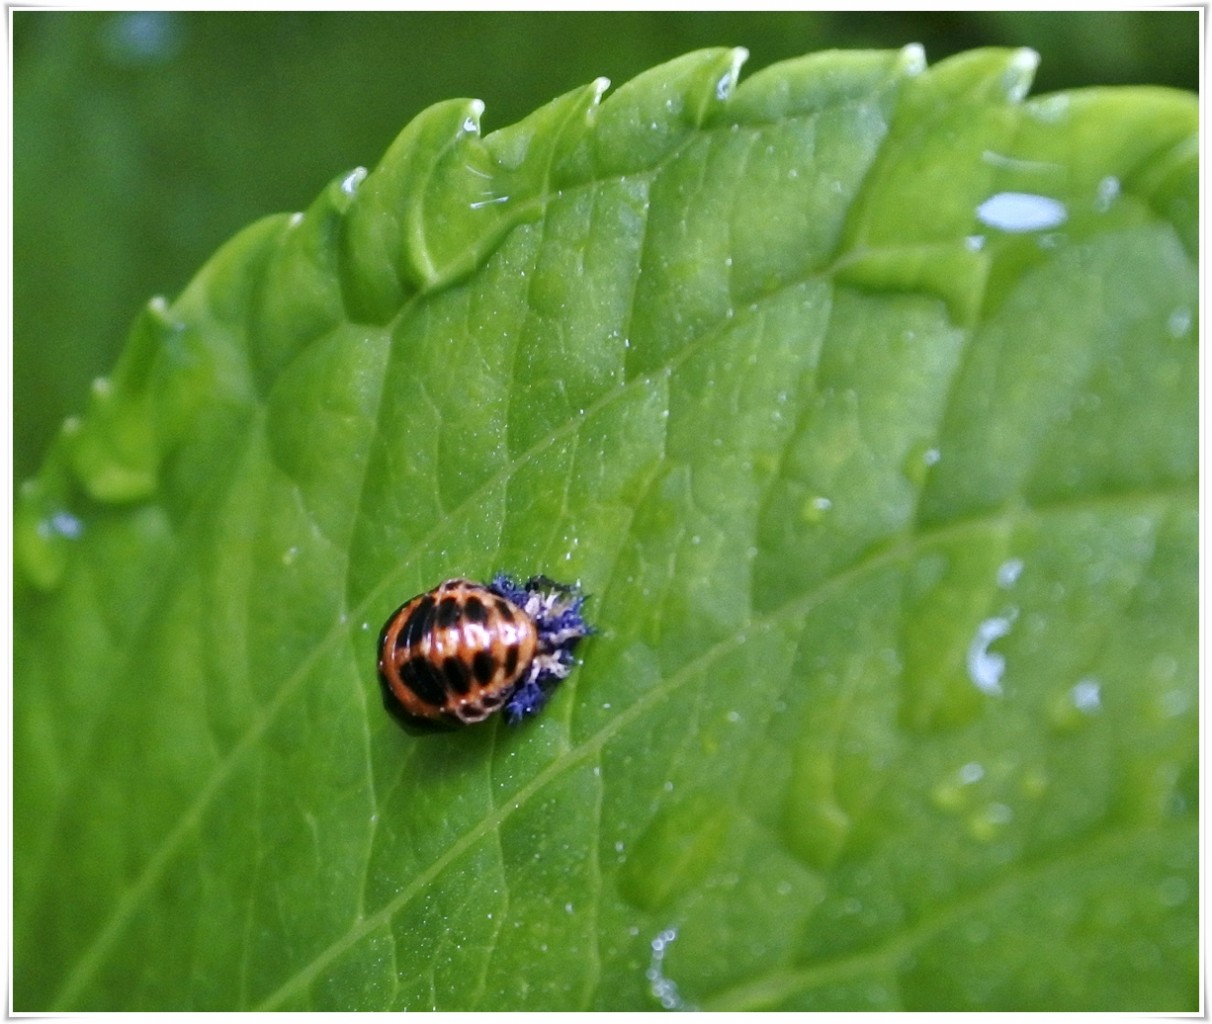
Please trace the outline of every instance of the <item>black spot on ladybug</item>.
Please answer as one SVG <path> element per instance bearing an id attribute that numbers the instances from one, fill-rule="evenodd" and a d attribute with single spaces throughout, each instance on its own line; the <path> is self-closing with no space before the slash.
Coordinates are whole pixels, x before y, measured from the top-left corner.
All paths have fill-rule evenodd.
<path id="1" fill-rule="evenodd" d="M 472 670 L 476 680 L 482 684 L 488 684 L 493 678 L 497 670 L 496 660 L 489 651 L 478 651 L 472 657 Z"/>
<path id="2" fill-rule="evenodd" d="M 466 694 L 471 688 L 471 678 L 464 663 L 457 657 L 447 657 L 443 664 L 443 673 L 450 690 L 458 694 Z"/>
<path id="3" fill-rule="evenodd" d="M 414 657 L 403 663 L 400 676 L 419 698 L 426 701 L 440 701 L 445 699 L 445 687 L 442 680 L 435 670 L 431 662 L 422 657 Z"/>
<path id="4" fill-rule="evenodd" d="M 479 624 L 484 624 L 488 619 L 488 609 L 478 596 L 473 595 L 468 597 L 463 606 L 463 612 L 467 621 Z"/>
<path id="5" fill-rule="evenodd" d="M 434 619 L 434 626 L 439 629 L 448 629 L 457 623 L 462 613 L 462 607 L 460 601 L 451 595 L 442 599 L 437 606 L 437 613 Z"/>

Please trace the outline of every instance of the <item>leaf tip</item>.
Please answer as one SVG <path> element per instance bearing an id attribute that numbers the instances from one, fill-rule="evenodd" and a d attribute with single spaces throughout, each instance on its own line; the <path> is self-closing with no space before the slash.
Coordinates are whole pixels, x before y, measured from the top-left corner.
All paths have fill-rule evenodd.
<path id="1" fill-rule="evenodd" d="M 1039 52 L 1027 47 L 1021 47 L 1014 51 L 1008 61 L 1003 81 L 1006 98 L 1013 103 L 1019 103 L 1026 97 L 1034 80 L 1034 76 L 1040 62 Z"/>
<path id="2" fill-rule="evenodd" d="M 344 194 L 351 197 L 355 195 L 360 185 L 366 178 L 369 172 L 367 168 L 363 166 L 358 166 L 349 172 L 345 177 L 340 180 L 339 187 L 340 191 Z"/>
<path id="3" fill-rule="evenodd" d="M 15 566 L 20 577 L 40 591 L 49 592 L 57 586 L 66 572 L 70 543 L 80 537 L 84 531 L 83 520 L 67 508 L 64 481 L 51 477 L 24 480 L 19 489 L 13 521 L 13 546 Z"/>
<path id="4" fill-rule="evenodd" d="M 741 68 L 750 55 L 746 47 L 733 47 L 729 53 L 727 66 L 724 72 L 717 81 L 715 94 L 717 100 L 724 101 L 731 97 L 738 81 Z"/>
<path id="5" fill-rule="evenodd" d="M 481 120 L 485 107 L 485 102 L 477 98 L 466 101 L 466 112 L 457 135 L 470 135 L 479 136 L 481 131 Z"/>
<path id="6" fill-rule="evenodd" d="M 898 59 L 899 68 L 906 76 L 911 77 L 919 75 L 925 72 L 927 68 L 927 61 L 924 47 L 919 43 L 913 43 L 905 46 L 901 49 Z"/>

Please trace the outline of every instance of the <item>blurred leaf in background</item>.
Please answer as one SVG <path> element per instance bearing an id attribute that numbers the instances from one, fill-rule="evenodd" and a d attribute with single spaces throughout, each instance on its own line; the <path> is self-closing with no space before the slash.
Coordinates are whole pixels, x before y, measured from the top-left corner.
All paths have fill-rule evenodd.
<path id="1" fill-rule="evenodd" d="M 487 128 L 508 124 L 547 100 L 599 73 L 619 83 L 656 63 L 702 45 L 745 45 L 754 67 L 828 47 L 894 47 L 920 41 L 932 61 L 978 45 L 1030 45 L 1043 56 L 1036 92 L 1094 84 L 1154 84 L 1198 88 L 1198 15 L 1195 11 L 850 13 L 805 12 L 447 13 L 206 13 L 137 11 L 98 13 L 25 10 L 13 14 L 14 198 L 15 470 L 18 479 L 32 473 L 64 416 L 82 411 L 91 380 L 109 370 L 135 313 L 150 294 L 176 294 L 210 252 L 243 225 L 267 213 L 301 208 L 336 172 L 373 163 L 404 121 L 428 104 L 453 95 L 491 98 Z"/>

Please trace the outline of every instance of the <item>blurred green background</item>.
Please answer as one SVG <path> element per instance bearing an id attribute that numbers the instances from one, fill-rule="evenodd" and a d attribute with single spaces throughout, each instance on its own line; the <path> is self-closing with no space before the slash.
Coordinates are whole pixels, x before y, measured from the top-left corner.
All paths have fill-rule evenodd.
<path id="1" fill-rule="evenodd" d="M 373 165 L 401 128 L 425 106 L 445 98 L 470 95 L 485 100 L 484 132 L 509 124 L 555 96 L 603 74 L 619 85 L 645 68 L 701 46 L 742 45 L 751 50 L 747 73 L 780 60 L 826 48 L 893 48 L 922 42 L 930 62 L 977 46 L 1031 46 L 1043 57 L 1034 92 L 1102 84 L 1153 84 L 1198 89 L 1199 17 L 1195 10 L 1143 12 L 828 13 L 824 12 L 354 13 L 15 12 L 12 23 L 14 148 L 14 462 L 17 479 L 32 474 L 63 417 L 82 409 L 90 381 L 111 368 L 134 315 L 152 294 L 176 295 L 219 244 L 260 215 L 305 207 L 328 181 L 356 165 Z"/>

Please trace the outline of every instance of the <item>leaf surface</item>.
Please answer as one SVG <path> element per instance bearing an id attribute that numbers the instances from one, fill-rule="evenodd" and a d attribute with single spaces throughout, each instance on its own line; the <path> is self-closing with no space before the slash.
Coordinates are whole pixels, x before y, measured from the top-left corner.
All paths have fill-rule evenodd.
<path id="1" fill-rule="evenodd" d="M 562 97 L 518 124 L 481 137 L 478 101 L 439 103 L 410 123 L 376 169 L 339 177 L 304 215 L 269 217 L 231 240 L 175 302 L 148 305 L 119 363 L 22 491 L 16 514 L 15 1005 L 19 1010 L 276 1009 L 1107 1009 L 1170 1012 L 1198 1007 L 1196 102 L 1165 89 L 1093 90 L 1026 99 L 1034 58 L 1026 51 L 976 51 L 929 68 L 912 49 L 812 55 L 736 81 L 743 51 L 705 50 L 652 70 L 602 100 L 602 80 Z M 581 648 L 585 660 L 536 722 L 413 738 L 383 714 L 374 673 L 378 627 L 401 601 L 454 575 L 484 578 L 501 569 L 583 582 L 598 633 Z"/>

